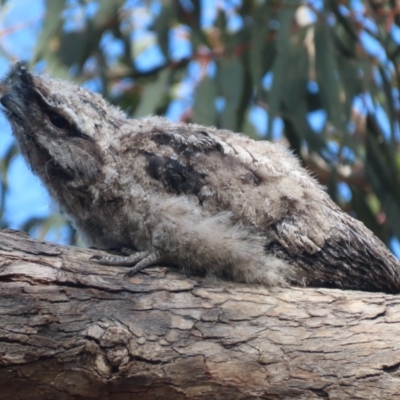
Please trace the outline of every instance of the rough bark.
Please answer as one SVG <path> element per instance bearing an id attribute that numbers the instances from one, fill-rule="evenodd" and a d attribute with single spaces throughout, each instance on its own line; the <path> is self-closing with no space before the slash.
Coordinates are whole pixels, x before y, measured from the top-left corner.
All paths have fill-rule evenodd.
<path id="1" fill-rule="evenodd" d="M 125 268 L 100 266 L 87 260 L 95 251 L 53 245 L 32 240 L 19 232 L 3 231 L 0 235 L 0 399 L 295 399 L 393 399 L 400 395 L 400 297 L 383 294 L 323 289 L 268 289 L 260 286 L 206 281 L 196 277 L 188 278 L 167 267 L 148 269 L 128 280 L 124 278 Z"/>

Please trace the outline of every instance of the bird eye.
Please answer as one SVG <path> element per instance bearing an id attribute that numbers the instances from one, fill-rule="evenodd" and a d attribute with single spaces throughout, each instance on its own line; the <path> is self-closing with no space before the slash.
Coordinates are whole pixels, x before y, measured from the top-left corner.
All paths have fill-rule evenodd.
<path id="1" fill-rule="evenodd" d="M 50 121 L 56 128 L 61 129 L 68 129 L 70 126 L 69 122 L 66 119 L 60 115 L 54 112 L 48 112 L 48 116 Z"/>

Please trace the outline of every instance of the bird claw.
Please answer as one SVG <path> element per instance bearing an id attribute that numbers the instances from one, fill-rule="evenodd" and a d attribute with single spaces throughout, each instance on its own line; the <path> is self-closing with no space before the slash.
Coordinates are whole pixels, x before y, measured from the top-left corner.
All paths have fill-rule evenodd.
<path id="1" fill-rule="evenodd" d="M 165 261 L 164 256 L 159 252 L 141 251 L 143 252 L 136 252 L 130 255 L 126 256 L 105 256 L 95 255 L 90 258 L 90 260 L 102 265 L 124 266 L 133 267 L 124 275 L 127 277 L 133 276 L 135 274 L 139 271 L 143 269 L 161 262 Z"/>

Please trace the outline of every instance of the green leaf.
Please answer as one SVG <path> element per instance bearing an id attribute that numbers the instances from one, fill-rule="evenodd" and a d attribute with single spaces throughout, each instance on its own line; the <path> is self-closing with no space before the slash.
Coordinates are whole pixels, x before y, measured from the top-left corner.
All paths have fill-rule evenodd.
<path id="1" fill-rule="evenodd" d="M 346 114 L 345 110 L 346 98 L 346 94 L 343 88 L 337 72 L 337 65 L 331 38 L 330 38 L 326 22 L 322 22 L 316 24 L 315 31 L 315 55 L 316 77 L 319 88 L 321 100 L 323 107 L 326 111 L 329 119 L 336 129 L 342 132 L 346 132 Z"/>
<path id="2" fill-rule="evenodd" d="M 275 49 L 275 42 L 268 36 L 271 34 L 271 30 L 269 22 L 274 15 L 274 5 L 270 2 L 266 2 L 258 7 L 254 20 L 251 31 L 250 65 L 250 69 L 253 83 L 253 85 L 258 93 L 261 86 L 261 81 L 263 77 L 271 68 L 273 64 L 276 52 Z"/>
<path id="3" fill-rule="evenodd" d="M 168 82 L 170 75 L 170 71 L 167 69 L 163 69 L 158 75 L 155 81 L 146 85 L 141 97 L 139 104 L 134 113 L 134 117 L 137 118 L 141 117 L 148 116 L 155 113 L 157 108 L 167 92 L 168 86 Z"/>
<path id="4" fill-rule="evenodd" d="M 277 115 L 281 107 L 282 99 L 282 90 L 285 83 L 285 75 L 288 69 L 289 63 L 289 53 L 291 45 L 290 42 L 290 26 L 294 13 L 294 9 L 290 7 L 283 7 L 279 12 L 277 17 L 280 27 L 277 38 L 277 53 L 274 61 L 272 70 L 273 74 L 273 80 L 270 92 L 268 98 L 268 113 L 269 115 L 267 133 L 267 137 L 271 138 L 272 134 L 273 120 Z"/>
<path id="5" fill-rule="evenodd" d="M 62 16 L 67 4 L 66 0 L 54 1 L 47 0 L 46 5 L 46 14 L 44 20 L 44 25 L 34 52 L 33 63 L 41 59 L 46 60 L 46 68 L 49 73 L 62 77 L 67 77 L 70 66 L 75 65 L 80 69 L 89 57 L 98 51 L 101 38 L 104 31 L 114 27 L 118 27 L 120 19 L 120 9 L 124 2 L 123 0 L 107 1 L 109 0 L 98 0 L 99 8 L 96 14 L 90 19 L 86 21 L 86 25 L 84 29 L 80 31 L 67 32 L 63 30 L 64 22 Z"/>
<path id="6" fill-rule="evenodd" d="M 239 58 L 224 58 L 218 65 L 218 69 L 217 80 L 221 95 L 225 98 L 226 103 L 220 117 L 220 121 L 221 127 L 228 129 L 237 130 L 238 128 L 237 124 L 238 110 L 241 100 L 243 88 L 243 80 L 244 68 Z"/>
<path id="7" fill-rule="evenodd" d="M 390 126 L 390 131 L 391 135 L 390 140 L 392 145 L 391 150 L 394 155 L 398 150 L 396 141 L 395 122 L 397 119 L 397 114 L 392 93 L 392 85 L 387 76 L 390 72 L 386 69 L 379 65 L 378 69 L 382 80 L 383 86 L 384 100 L 382 104 L 387 114 L 387 116 Z"/>
<path id="8" fill-rule="evenodd" d="M 61 17 L 64 10 L 66 2 L 65 0 L 56 1 L 46 0 L 46 11 L 43 24 L 43 27 L 38 38 L 33 57 L 32 63 L 36 63 L 40 59 L 45 59 L 51 65 L 58 63 L 56 50 L 60 47 L 60 38 L 62 30 L 63 21 Z"/>
<path id="9" fill-rule="evenodd" d="M 175 19 L 175 8 L 173 2 L 170 0 L 163 0 L 163 6 L 160 13 L 154 22 L 153 26 L 153 30 L 156 32 L 160 48 L 164 56 L 168 61 L 169 57 L 169 31 L 172 26 Z"/>
<path id="10" fill-rule="evenodd" d="M 216 124 L 216 116 L 215 101 L 217 93 L 215 81 L 206 75 L 201 81 L 196 88 L 194 101 L 193 112 L 193 122 L 206 125 L 213 126 Z"/>

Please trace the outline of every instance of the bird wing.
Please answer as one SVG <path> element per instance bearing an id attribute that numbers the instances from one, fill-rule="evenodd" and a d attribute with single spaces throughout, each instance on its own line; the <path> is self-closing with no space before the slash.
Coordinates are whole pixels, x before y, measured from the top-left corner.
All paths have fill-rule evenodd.
<path id="1" fill-rule="evenodd" d="M 269 235 L 271 240 L 280 232 L 280 242 L 293 251 L 302 251 L 315 252 L 324 244 L 324 235 L 330 228 L 325 215 L 337 207 L 329 198 L 314 179 L 300 165 L 298 161 L 284 146 L 264 141 L 254 141 L 247 137 L 227 131 L 193 124 L 185 125 L 173 124 L 161 118 L 157 119 L 153 118 L 151 128 L 142 129 L 151 124 L 144 124 L 131 146 L 135 158 L 147 172 L 143 185 L 147 185 L 146 191 L 156 190 L 178 195 L 186 195 L 197 201 L 204 211 L 213 214 L 224 211 L 231 211 L 236 221 Z M 271 229 L 281 223 L 282 229 Z M 307 223 L 311 217 L 314 223 Z M 139 176 L 134 180 L 144 179 Z"/>

